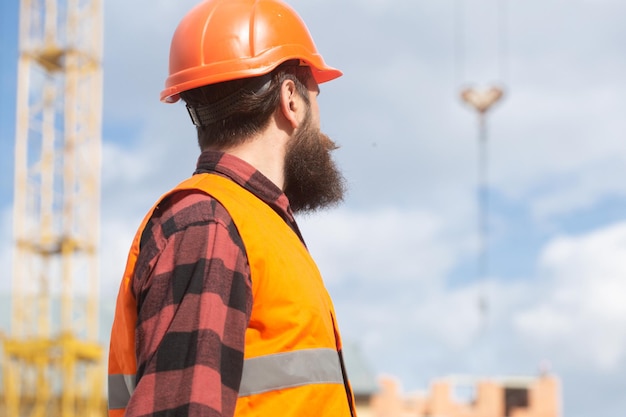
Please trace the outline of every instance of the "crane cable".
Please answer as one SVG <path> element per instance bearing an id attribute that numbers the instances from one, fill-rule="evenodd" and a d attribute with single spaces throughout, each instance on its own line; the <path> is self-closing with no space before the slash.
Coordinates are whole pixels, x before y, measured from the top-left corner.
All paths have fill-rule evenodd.
<path id="1" fill-rule="evenodd" d="M 462 87 L 461 96 L 463 101 L 477 111 L 479 119 L 478 131 L 477 196 L 478 205 L 477 228 L 479 240 L 477 267 L 477 279 L 484 285 L 489 273 L 489 255 L 488 251 L 489 225 L 489 209 L 488 168 L 489 164 L 488 155 L 488 135 L 486 119 L 486 114 L 491 107 L 502 98 L 504 91 L 503 87 L 497 85 L 482 91 L 472 87 L 464 87 L 466 74 L 465 23 L 467 19 L 465 4 L 465 0 L 455 0 L 454 13 L 454 67 L 455 84 Z M 498 5 L 497 14 L 497 58 L 499 83 L 503 85 L 508 76 L 507 58 L 508 54 L 507 29 L 507 0 L 496 0 Z M 489 301 L 486 293 L 488 288 L 483 288 L 478 297 L 478 307 L 483 323 L 487 322 L 489 311 Z"/>

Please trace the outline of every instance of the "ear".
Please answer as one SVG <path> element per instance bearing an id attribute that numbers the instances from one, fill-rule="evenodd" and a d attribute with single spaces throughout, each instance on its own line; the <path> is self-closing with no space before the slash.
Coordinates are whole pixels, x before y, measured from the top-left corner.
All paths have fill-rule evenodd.
<path id="1" fill-rule="evenodd" d="M 288 79 L 282 82 L 280 93 L 280 109 L 283 115 L 293 129 L 297 128 L 300 124 L 301 118 L 299 114 L 304 106 L 303 100 L 298 93 L 294 81 Z"/>

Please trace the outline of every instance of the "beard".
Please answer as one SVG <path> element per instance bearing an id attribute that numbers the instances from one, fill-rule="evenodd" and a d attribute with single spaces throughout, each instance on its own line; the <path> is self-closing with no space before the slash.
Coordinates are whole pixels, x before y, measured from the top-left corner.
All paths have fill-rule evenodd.
<path id="1" fill-rule="evenodd" d="M 294 213 L 309 213 L 324 208 L 335 206 L 342 201 L 345 193 L 345 180 L 331 157 L 330 153 L 339 147 L 330 138 L 312 125 L 310 110 L 308 111 L 302 124 L 295 132 L 290 144 L 286 150 L 285 163 L 285 187 L 284 192 L 289 200 L 291 208 Z"/>

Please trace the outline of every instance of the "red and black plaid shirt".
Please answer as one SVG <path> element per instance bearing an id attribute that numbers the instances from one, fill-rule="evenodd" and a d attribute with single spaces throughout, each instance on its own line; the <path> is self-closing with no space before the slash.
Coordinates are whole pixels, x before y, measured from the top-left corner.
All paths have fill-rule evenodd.
<path id="1" fill-rule="evenodd" d="M 231 217 L 222 205 L 213 198 L 199 191 L 178 191 L 160 203 L 142 234 L 133 283 L 133 291 L 137 301 L 138 313 L 136 333 L 137 365 L 137 388 L 127 410 L 127 416 L 233 416 L 241 378 L 245 334 L 252 306 L 250 270 L 242 241 Z M 287 198 L 277 186 L 247 163 L 233 156 L 217 152 L 203 152 L 199 157 L 196 173 L 212 172 L 230 178 L 254 194 L 270 206 L 300 235 Z M 135 401 L 144 412 L 139 414 L 133 411 Z"/>

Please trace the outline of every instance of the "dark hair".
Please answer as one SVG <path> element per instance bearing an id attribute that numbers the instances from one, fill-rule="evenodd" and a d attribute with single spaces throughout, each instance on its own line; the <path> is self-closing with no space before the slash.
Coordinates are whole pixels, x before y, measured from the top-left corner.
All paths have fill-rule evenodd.
<path id="1" fill-rule="evenodd" d="M 266 127 L 273 113 L 279 104 L 280 96 L 280 87 L 285 80 L 289 79 L 294 81 L 298 94 L 309 104 L 307 83 L 312 76 L 310 67 L 301 65 L 299 60 L 291 60 L 282 64 L 271 72 L 271 82 L 268 88 L 261 87 L 259 91 L 252 91 L 246 87 L 259 82 L 265 76 L 234 80 L 200 87 L 179 93 L 180 97 L 193 109 L 211 105 L 228 97 L 237 96 L 237 100 L 233 102 L 231 109 L 226 116 L 206 125 L 197 126 L 198 142 L 201 149 L 219 149 L 240 144 Z"/>

